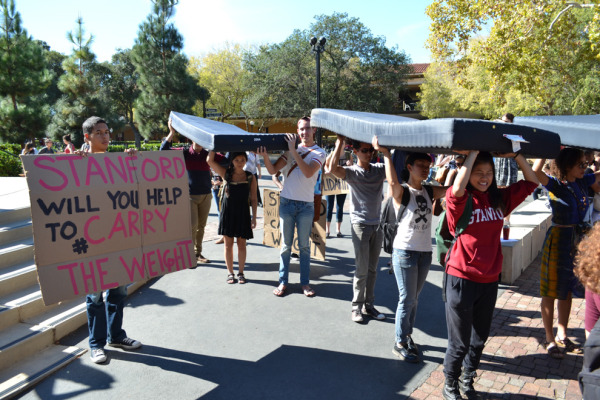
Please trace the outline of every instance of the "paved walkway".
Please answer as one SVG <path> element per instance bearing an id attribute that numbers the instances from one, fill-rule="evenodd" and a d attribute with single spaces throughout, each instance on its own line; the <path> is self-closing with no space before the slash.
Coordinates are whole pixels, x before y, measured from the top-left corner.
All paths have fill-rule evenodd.
<path id="1" fill-rule="evenodd" d="M 497 301 L 490 337 L 484 349 L 483 356 L 475 386 L 487 399 L 581 399 L 577 376 L 582 367 L 583 356 L 569 354 L 562 360 L 554 360 L 547 356 L 541 343 L 545 337 L 540 311 L 539 281 L 540 257 L 538 257 L 524 272 L 514 285 L 506 290 Z M 441 364 L 409 397 L 416 399 L 441 399 L 441 392 L 444 382 L 443 368 Z M 569 322 L 569 335 L 580 343 L 584 343 L 584 318 L 585 304 L 583 299 L 574 299 Z"/>
<path id="2" fill-rule="evenodd" d="M 548 357 L 543 346 L 544 332 L 540 311 L 539 280 L 540 264 L 540 255 L 513 285 L 508 287 L 497 300 L 490 338 L 486 344 L 475 387 L 486 399 L 581 399 L 577 376 L 582 367 L 583 356 L 569 354 L 562 360 L 555 360 Z M 439 365 L 429 376 L 409 397 L 415 399 L 442 399 L 441 392 L 444 383 L 443 366 Z M 574 299 L 569 322 L 569 335 L 580 343 L 584 343 L 584 319 L 585 303 L 583 299 Z M 207 227 L 206 238 L 217 238 L 216 230 L 217 222 L 211 222 Z M 259 219 L 257 228 L 262 230 L 262 218 Z"/>
<path id="3" fill-rule="evenodd" d="M 262 399 L 280 395 L 290 399 L 321 398 L 388 399 L 392 398 L 439 399 L 444 380 L 441 364 L 446 344 L 446 330 L 440 291 L 442 270 L 434 264 L 421 297 L 414 336 L 425 356 L 422 364 L 404 364 L 392 355 L 394 317 L 397 295 L 395 280 L 387 272 L 387 258 L 383 253 L 376 290 L 378 307 L 389 317 L 383 322 L 371 321 L 361 324 L 351 323 L 349 301 L 354 260 L 347 214 L 343 224 L 344 238 L 328 240 L 328 262 L 313 262 L 310 272 L 318 297 L 306 300 L 299 292 L 297 262 L 292 266 L 290 294 L 281 300 L 270 293 L 276 282 L 279 250 L 262 246 L 262 217 L 248 248 L 248 276 L 251 282 L 246 285 L 226 285 L 222 245 L 214 245 L 218 221 L 213 211 L 206 230 L 206 255 L 214 262 L 195 270 L 166 275 L 152 281 L 129 298 L 125 324 L 128 333 L 145 344 L 138 352 L 109 351 L 109 362 L 104 365 L 93 364 L 86 355 L 51 376 L 24 395 L 23 399 L 70 398 L 182 398 L 225 399 L 233 398 Z M 504 287 L 498 300 L 490 339 L 486 345 L 476 387 L 489 399 L 581 399 L 576 379 L 582 364 L 582 356 L 569 355 L 562 361 L 549 359 L 539 343 L 544 337 L 539 308 L 539 257 L 512 287 Z M 571 338 L 583 343 L 584 301 L 577 298 L 573 303 L 570 327 Z M 83 328 L 63 340 L 63 344 L 87 347 L 87 328 Z M 261 187 L 273 187 L 270 181 L 261 179 Z"/>

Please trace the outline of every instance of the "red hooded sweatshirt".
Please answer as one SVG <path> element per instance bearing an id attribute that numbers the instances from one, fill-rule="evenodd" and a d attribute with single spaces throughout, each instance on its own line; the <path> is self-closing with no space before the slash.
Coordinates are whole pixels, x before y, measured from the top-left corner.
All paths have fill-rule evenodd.
<path id="1" fill-rule="evenodd" d="M 502 268 L 502 254 L 500 237 L 503 225 L 504 214 L 499 210 L 493 209 L 489 200 L 489 192 L 469 191 L 473 198 L 473 212 L 468 226 L 459 237 L 451 253 L 447 266 L 448 274 L 479 283 L 488 283 L 497 281 Z M 509 214 L 537 187 L 536 183 L 522 180 L 501 190 L 507 214 Z M 452 187 L 449 187 L 446 194 L 447 217 L 449 230 L 452 234 L 455 230 L 456 224 L 463 212 L 468 198 L 467 192 L 461 197 L 453 196 Z"/>

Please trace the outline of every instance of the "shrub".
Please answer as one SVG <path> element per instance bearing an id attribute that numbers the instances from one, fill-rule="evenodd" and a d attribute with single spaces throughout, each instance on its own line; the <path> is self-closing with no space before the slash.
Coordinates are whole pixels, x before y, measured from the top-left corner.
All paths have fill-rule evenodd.
<path id="1" fill-rule="evenodd" d="M 8 153 L 0 150 L 0 176 L 5 177 L 16 177 L 23 173 L 22 165 L 19 158 L 9 154 Z"/>

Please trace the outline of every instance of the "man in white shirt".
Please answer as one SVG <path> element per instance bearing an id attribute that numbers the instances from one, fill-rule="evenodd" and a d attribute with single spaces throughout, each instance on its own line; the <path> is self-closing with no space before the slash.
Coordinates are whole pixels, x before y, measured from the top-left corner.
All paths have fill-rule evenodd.
<path id="1" fill-rule="evenodd" d="M 264 147 L 258 148 L 257 153 L 263 157 L 265 167 L 272 176 L 281 171 L 284 178 L 283 188 L 280 195 L 280 206 L 279 211 L 283 245 L 280 255 L 279 286 L 272 292 L 279 297 L 285 295 L 288 284 L 289 267 L 294 231 L 297 227 L 298 244 L 300 255 L 300 277 L 303 293 L 308 297 L 314 296 L 315 292 L 309 285 L 310 261 L 310 247 L 309 240 L 314 214 L 314 189 L 318 176 L 318 172 L 325 162 L 326 152 L 316 144 L 314 140 L 315 128 L 310 127 L 310 117 L 302 117 L 298 122 L 297 132 L 300 138 L 300 143 L 296 150 L 295 145 L 298 137 L 293 134 L 287 134 L 288 149 L 274 164 L 270 161 L 268 153 Z"/>

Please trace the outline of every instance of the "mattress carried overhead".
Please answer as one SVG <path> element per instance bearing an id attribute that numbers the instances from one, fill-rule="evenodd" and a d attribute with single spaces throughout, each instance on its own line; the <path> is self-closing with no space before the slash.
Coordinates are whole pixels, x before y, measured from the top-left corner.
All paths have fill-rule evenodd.
<path id="1" fill-rule="evenodd" d="M 523 117 L 516 117 L 514 122 L 518 124 L 546 130 L 557 133 L 560 136 L 562 145 L 595 150 L 600 150 L 600 115 L 570 115 L 568 116 L 545 116 Z"/>
<path id="2" fill-rule="evenodd" d="M 311 116 L 311 126 L 323 128 L 356 140 L 370 143 L 376 134 L 382 146 L 410 151 L 437 153 L 450 153 L 454 150 L 474 150 L 505 153 L 513 152 L 513 143 L 509 137 L 519 142 L 521 153 L 528 157 L 554 158 L 559 154 L 561 142 L 558 134 L 541 129 L 516 124 L 470 119 L 444 119 L 420 120 L 392 115 L 329 109 L 313 109 Z"/>
<path id="3" fill-rule="evenodd" d="M 170 115 L 172 127 L 179 133 L 200 145 L 208 150 L 213 150 L 223 152 L 256 151 L 257 147 L 264 146 L 268 151 L 279 150 L 288 150 L 288 145 L 285 139 L 285 134 L 257 134 L 247 132 L 233 125 L 208 119 L 176 112 L 172 111 Z"/>

